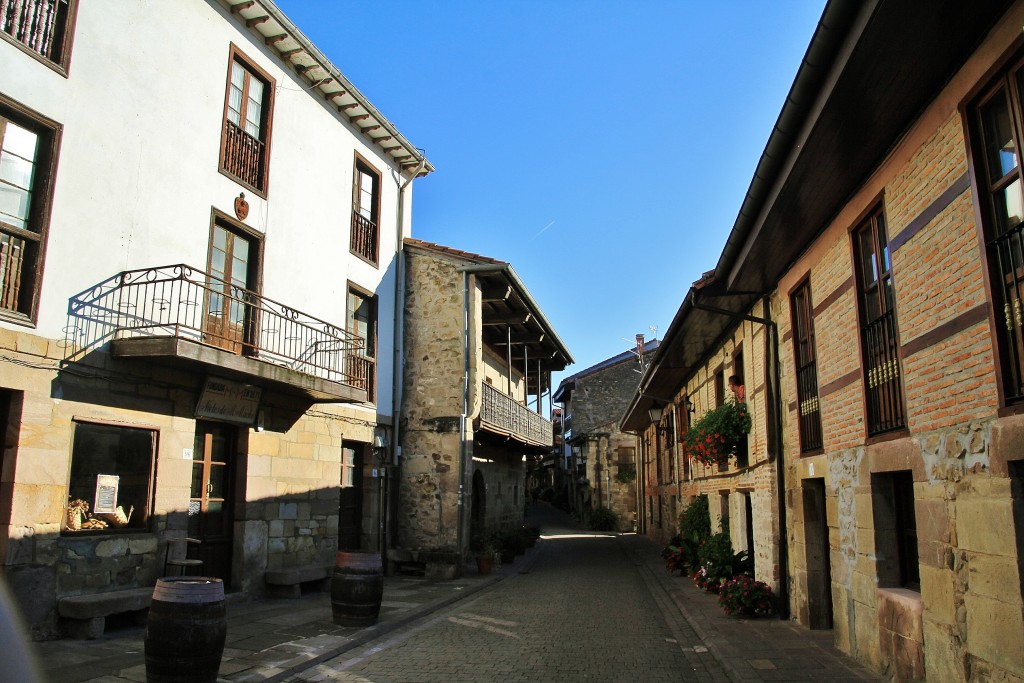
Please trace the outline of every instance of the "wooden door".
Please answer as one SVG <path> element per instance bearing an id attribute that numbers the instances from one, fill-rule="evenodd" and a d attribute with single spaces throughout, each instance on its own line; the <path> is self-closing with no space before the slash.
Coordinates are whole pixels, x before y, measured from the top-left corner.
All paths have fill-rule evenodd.
<path id="1" fill-rule="evenodd" d="M 363 503 L 362 488 L 363 447 L 351 444 L 343 444 L 340 489 L 338 538 L 338 546 L 340 550 L 360 550 L 362 531 L 362 507 Z"/>
<path id="2" fill-rule="evenodd" d="M 212 234 L 208 269 L 209 277 L 206 304 L 205 336 L 208 342 L 236 353 L 241 353 L 252 346 L 254 323 L 253 291 L 255 287 L 256 250 L 252 240 L 221 225 L 215 223 Z"/>
<path id="3" fill-rule="evenodd" d="M 237 428 L 224 424 L 197 421 L 188 520 L 188 536 L 201 540 L 201 544 L 194 551 L 196 556 L 204 560 L 204 573 L 224 580 L 226 586 L 230 580 L 232 545 L 232 507 L 233 475 L 237 437 Z"/>

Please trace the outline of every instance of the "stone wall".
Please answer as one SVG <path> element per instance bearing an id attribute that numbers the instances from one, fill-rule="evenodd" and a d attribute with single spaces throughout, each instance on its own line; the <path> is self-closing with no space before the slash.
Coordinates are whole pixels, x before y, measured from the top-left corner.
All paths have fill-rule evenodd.
<path id="1" fill-rule="evenodd" d="M 0 329 L 0 353 L 19 362 L 4 362 L 1 391 L 11 399 L 0 478 L 0 555 L 4 573 L 37 638 L 60 634 L 54 607 L 59 597 L 152 585 L 163 572 L 168 535 L 185 536 L 193 463 L 185 456 L 195 448 L 195 404 L 205 376 L 137 361 L 120 361 L 97 352 L 57 373 L 64 351 L 63 344 Z M 315 563 L 329 565 L 337 542 L 341 442 L 372 440 L 374 424 L 365 410 L 335 404 L 307 411 L 308 406 L 265 392 L 263 431 L 240 428 L 233 492 L 235 496 L 231 558 L 233 587 L 258 595 L 263 592 L 263 571 Z M 63 531 L 75 421 L 143 428 L 157 433 L 153 493 L 148 526 L 139 530 L 95 532 L 78 535 Z M 375 532 L 375 523 L 365 520 L 367 532 Z"/>
<path id="2" fill-rule="evenodd" d="M 465 457 L 461 436 L 465 378 L 464 324 L 465 302 L 463 273 L 456 271 L 458 263 L 410 250 L 406 250 L 405 366 L 401 434 L 402 443 L 398 532 L 398 546 L 407 549 L 456 549 L 458 520 L 460 457 Z"/>

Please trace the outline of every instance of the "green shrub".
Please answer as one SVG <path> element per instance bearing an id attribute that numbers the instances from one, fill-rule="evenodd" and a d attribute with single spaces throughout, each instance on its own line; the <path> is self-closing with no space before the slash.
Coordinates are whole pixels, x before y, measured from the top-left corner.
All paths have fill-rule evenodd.
<path id="1" fill-rule="evenodd" d="M 750 563 L 747 552 L 734 553 L 728 533 L 722 532 L 711 536 L 698 550 L 699 566 L 698 574 L 695 580 L 698 586 L 710 592 L 718 592 L 719 587 L 727 580 L 750 571 Z"/>
<path id="2" fill-rule="evenodd" d="M 618 529 L 619 517 L 617 513 L 609 508 L 599 507 L 590 512 L 590 529 L 598 531 L 614 531 Z"/>
<path id="3" fill-rule="evenodd" d="M 766 616 L 772 614 L 774 610 L 774 596 L 771 588 L 766 583 L 756 580 L 751 577 L 742 575 L 732 578 L 721 585 L 719 595 L 719 603 L 727 614 L 734 616 Z"/>
<path id="4" fill-rule="evenodd" d="M 711 537 L 711 529 L 708 498 L 705 494 L 697 497 L 684 509 L 679 518 L 679 537 L 699 542 Z"/>

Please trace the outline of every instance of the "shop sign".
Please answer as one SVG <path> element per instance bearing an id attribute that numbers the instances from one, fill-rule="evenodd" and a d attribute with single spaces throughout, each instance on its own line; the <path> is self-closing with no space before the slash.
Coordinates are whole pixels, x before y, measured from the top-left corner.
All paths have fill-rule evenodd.
<path id="1" fill-rule="evenodd" d="M 200 395 L 196 410 L 197 417 L 245 425 L 253 425 L 257 416 L 262 390 L 254 386 L 211 377 L 206 380 L 205 385 Z"/>

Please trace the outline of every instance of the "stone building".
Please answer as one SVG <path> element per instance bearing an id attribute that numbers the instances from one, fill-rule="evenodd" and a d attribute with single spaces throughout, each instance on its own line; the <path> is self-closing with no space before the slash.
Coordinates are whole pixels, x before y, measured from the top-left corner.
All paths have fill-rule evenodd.
<path id="1" fill-rule="evenodd" d="M 570 476 L 567 481 L 574 510 L 586 519 L 592 510 L 599 507 L 610 509 L 618 515 L 621 531 L 632 531 L 636 523 L 637 473 L 636 441 L 633 435 L 620 432 L 618 421 L 635 392 L 646 360 L 658 347 L 658 340 L 643 341 L 642 334 L 638 339 L 637 349 L 624 352 L 565 378 L 560 383 L 553 397 L 554 402 L 562 404 L 566 427 L 565 446 Z"/>
<path id="2" fill-rule="evenodd" d="M 553 443 L 552 423 L 543 415 L 550 402 L 550 374 L 574 362 L 572 357 L 510 263 L 414 239 L 406 239 L 404 252 L 406 297 L 404 336 L 406 355 L 400 429 L 400 512 L 394 558 L 440 565 L 438 571 L 461 571 L 461 560 L 472 542 L 486 534 L 523 521 L 527 493 L 525 456 L 549 452 Z"/>
<path id="3" fill-rule="evenodd" d="M 764 302 L 756 301 L 746 311 L 732 312 L 725 309 L 725 291 L 710 273 L 693 285 L 676 314 L 622 418 L 621 429 L 639 433 L 642 489 L 639 530 L 659 543 L 666 543 L 678 530 L 678 515 L 697 496 L 707 496 L 713 532 L 728 530 L 734 551 L 746 551 L 753 560 L 755 577 L 778 588 L 780 576 L 777 444 L 773 442 L 770 407 L 775 389 L 770 370 L 772 336 Z M 701 462 L 684 451 L 680 440 L 696 419 L 730 401 L 744 404 L 751 417 L 751 431 L 722 462 Z M 694 339 L 717 340 L 713 343 L 694 343 Z"/>
<path id="4" fill-rule="evenodd" d="M 383 473 L 393 458 L 387 446 L 394 415 L 396 260 L 410 227 L 412 180 L 433 170 L 421 153 L 319 52 L 272 2 L 182 0 L 169 3 L 0 2 L 0 341 L 0 422 L 4 427 L 0 492 L 0 566 L 37 637 L 51 637 L 70 624 L 97 635 L 106 614 L 133 608 L 187 548 L 178 539 L 194 536 L 203 573 L 224 579 L 229 591 L 259 595 L 269 582 L 297 591 L 297 581 L 325 576 L 337 547 L 386 549 L 378 511 L 387 508 Z"/>
<path id="5" fill-rule="evenodd" d="M 761 305 L 777 336 L 779 398 L 766 406 L 778 412 L 781 469 L 778 484 L 784 494 L 779 536 L 784 593 L 793 618 L 810 628 L 833 629 L 836 645 L 894 680 L 1024 681 L 1024 371 L 1022 293 L 1024 210 L 1019 151 L 1023 146 L 1024 2 L 914 2 L 829 2 L 712 276 L 721 290 L 714 307 L 742 316 Z"/>

